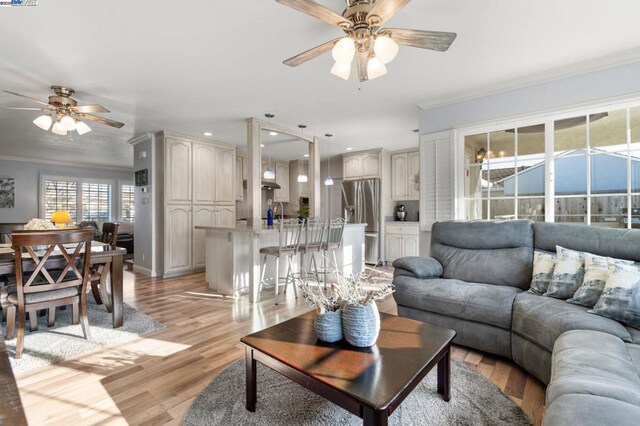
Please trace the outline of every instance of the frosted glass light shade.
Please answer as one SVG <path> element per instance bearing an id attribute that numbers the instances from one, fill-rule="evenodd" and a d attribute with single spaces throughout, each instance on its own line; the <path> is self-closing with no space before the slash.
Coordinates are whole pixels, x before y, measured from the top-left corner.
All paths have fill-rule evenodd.
<path id="1" fill-rule="evenodd" d="M 297 176 L 297 182 L 301 183 L 305 183 L 308 182 L 308 176 L 305 174 L 302 173 Z"/>
<path id="2" fill-rule="evenodd" d="M 332 177 L 328 175 L 324 182 L 324 185 L 327 186 L 332 186 L 334 185 L 334 181 Z"/>
<path id="3" fill-rule="evenodd" d="M 54 134 L 58 135 L 63 136 L 67 135 L 67 129 L 59 122 L 55 122 L 51 130 Z"/>
<path id="4" fill-rule="evenodd" d="M 367 67 L 367 72 L 369 80 L 372 80 L 388 73 L 386 67 L 379 58 L 373 57 L 368 60 Z"/>
<path id="5" fill-rule="evenodd" d="M 76 122 L 71 116 L 65 115 L 59 121 L 62 126 L 68 131 L 72 131 L 76 129 Z"/>
<path id="6" fill-rule="evenodd" d="M 92 130 L 86 123 L 79 121 L 77 121 L 76 126 L 76 131 L 77 131 L 79 135 L 83 135 L 87 133 L 92 131 Z"/>
<path id="7" fill-rule="evenodd" d="M 354 57 L 355 53 L 355 44 L 354 40 L 350 37 L 344 37 L 335 44 L 332 50 L 332 55 L 334 60 L 339 63 L 346 64 L 351 63 Z"/>
<path id="8" fill-rule="evenodd" d="M 396 56 L 398 54 L 399 48 L 398 44 L 390 37 L 387 35 L 381 35 L 376 38 L 374 45 L 374 51 L 376 56 L 382 63 L 386 64 L 392 61 Z"/>
<path id="9" fill-rule="evenodd" d="M 42 115 L 38 117 L 33 121 L 35 125 L 44 130 L 47 131 L 49 130 L 51 126 L 53 121 L 50 115 Z"/>
<path id="10" fill-rule="evenodd" d="M 271 169 L 270 168 L 266 170 L 265 171 L 263 174 L 263 178 L 268 180 L 272 180 L 275 179 L 275 172 Z"/>
<path id="11" fill-rule="evenodd" d="M 350 63 L 344 63 L 336 62 L 333 66 L 330 73 L 345 80 L 348 80 L 350 76 L 351 71 L 351 67 L 352 68 Z"/>

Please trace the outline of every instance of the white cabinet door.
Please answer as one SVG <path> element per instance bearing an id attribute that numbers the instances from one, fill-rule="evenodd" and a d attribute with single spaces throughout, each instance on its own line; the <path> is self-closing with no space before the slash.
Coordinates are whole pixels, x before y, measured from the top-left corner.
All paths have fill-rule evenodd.
<path id="1" fill-rule="evenodd" d="M 407 154 L 408 174 L 408 199 L 413 200 L 419 200 L 419 193 L 420 163 L 420 159 L 419 150 L 414 152 L 410 152 Z"/>
<path id="2" fill-rule="evenodd" d="M 290 199 L 289 182 L 289 164 L 285 162 L 276 162 L 275 165 L 276 181 L 282 188 L 275 190 L 274 199 L 275 202 L 279 202 L 288 203 Z"/>
<path id="3" fill-rule="evenodd" d="M 391 262 L 398 258 L 402 257 L 402 248 L 401 244 L 402 236 L 393 234 L 387 234 L 385 237 L 385 257 L 387 262 Z"/>
<path id="4" fill-rule="evenodd" d="M 192 220 L 194 229 L 193 232 L 193 268 L 200 268 L 205 266 L 206 262 L 205 238 L 206 230 L 196 230 L 195 226 L 215 226 L 216 214 L 215 207 L 211 206 L 195 206 L 193 212 L 193 218 Z"/>
<path id="5" fill-rule="evenodd" d="M 166 137 L 165 144 L 165 202 L 171 204 L 185 204 L 191 202 L 192 194 L 192 143 Z"/>
<path id="6" fill-rule="evenodd" d="M 362 167 L 361 158 L 358 154 L 358 156 L 343 156 L 343 180 L 349 180 L 360 179 L 362 176 Z"/>
<path id="7" fill-rule="evenodd" d="M 222 227 L 234 227 L 236 219 L 235 216 L 235 206 L 229 206 L 227 207 L 218 207 L 216 213 L 216 222 L 215 226 Z"/>
<path id="8" fill-rule="evenodd" d="M 236 156 L 235 177 L 235 182 L 234 180 L 236 195 L 236 201 L 242 201 L 244 197 L 243 184 L 243 157 L 240 156 Z"/>
<path id="9" fill-rule="evenodd" d="M 412 236 L 406 235 L 402 237 L 402 257 L 413 256 L 419 256 L 419 236 Z"/>
<path id="10" fill-rule="evenodd" d="M 408 195 L 407 185 L 408 179 L 408 158 L 406 152 L 401 154 L 394 154 L 391 156 L 392 176 L 392 200 L 405 200 Z"/>
<path id="11" fill-rule="evenodd" d="M 192 261 L 192 238 L 193 230 L 192 225 L 191 206 L 168 206 L 165 210 L 165 228 L 164 249 L 165 253 L 164 260 L 164 274 L 183 271 L 191 269 Z"/>
<path id="12" fill-rule="evenodd" d="M 243 156 L 242 157 L 242 178 L 243 180 L 247 180 L 248 178 L 248 161 L 247 157 Z"/>
<path id="13" fill-rule="evenodd" d="M 215 164 L 216 176 L 216 197 L 215 201 L 221 203 L 235 203 L 235 189 L 232 183 L 235 176 L 234 170 L 235 162 L 235 150 L 231 149 L 216 147 L 216 160 Z"/>
<path id="14" fill-rule="evenodd" d="M 380 153 L 366 153 L 362 155 L 361 164 L 362 162 L 362 178 L 379 178 L 381 174 L 380 165 Z"/>
<path id="15" fill-rule="evenodd" d="M 193 204 L 212 204 L 215 200 L 215 186 L 216 178 L 215 174 L 216 162 L 216 156 L 215 147 L 210 145 L 195 143 L 193 146 Z"/>

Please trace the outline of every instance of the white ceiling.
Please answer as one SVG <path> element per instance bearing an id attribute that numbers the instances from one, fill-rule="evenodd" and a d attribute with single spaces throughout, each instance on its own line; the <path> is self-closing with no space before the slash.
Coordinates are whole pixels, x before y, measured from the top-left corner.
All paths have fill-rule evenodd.
<path id="1" fill-rule="evenodd" d="M 40 0 L 37 7 L 0 9 L 0 87 L 45 100 L 53 83 L 74 87 L 81 103 L 100 103 L 112 110 L 111 118 L 127 123 L 121 131 L 93 124 L 94 132 L 71 141 L 40 130 L 31 124 L 37 113 L 0 111 L 0 155 L 21 156 L 125 166 L 132 165 L 131 147 L 125 141 L 144 132 L 168 130 L 201 137 L 203 131 L 213 131 L 215 140 L 242 145 L 246 139 L 245 119 L 251 116 L 262 117 L 265 112 L 277 114 L 273 122 L 293 128 L 300 123 L 308 124 L 305 134 L 333 133 L 331 154 L 342 153 L 347 146 L 358 148 L 382 147 L 398 149 L 417 145 L 417 135 L 410 131 L 418 126 L 418 105 L 459 98 L 541 76 L 613 64 L 623 59 L 640 57 L 640 33 L 637 29 L 640 2 L 625 0 L 415 0 L 388 22 L 389 26 L 458 32 L 458 37 L 447 54 L 403 47 L 384 78 L 362 84 L 330 76 L 331 57 L 330 53 L 296 68 L 285 67 L 282 60 L 340 35 L 335 28 L 269 0 L 184 1 L 152 0 Z M 30 106 L 29 102 L 0 93 L 0 105 Z M 336 11 L 343 11 L 344 0 L 319 0 Z"/>

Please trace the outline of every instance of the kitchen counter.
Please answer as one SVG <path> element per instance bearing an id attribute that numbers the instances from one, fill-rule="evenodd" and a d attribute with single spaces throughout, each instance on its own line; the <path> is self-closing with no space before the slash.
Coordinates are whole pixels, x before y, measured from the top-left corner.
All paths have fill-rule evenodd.
<path id="1" fill-rule="evenodd" d="M 256 303 L 259 299 L 258 293 L 260 274 L 261 256 L 259 252 L 260 248 L 270 246 L 277 246 L 279 241 L 279 229 L 276 221 L 273 227 L 263 225 L 256 227 L 251 227 L 241 222 L 232 227 L 198 226 L 194 228 L 206 231 L 206 280 L 210 288 L 222 294 L 237 297 L 249 293 L 250 301 Z M 343 234 L 343 245 L 336 253 L 338 272 L 348 275 L 361 273 L 364 267 L 364 254 L 365 224 L 346 224 Z M 274 261 L 272 257 L 268 257 L 265 278 L 272 278 L 277 275 L 282 277 L 286 275 L 286 262 L 280 262 L 280 271 L 276 274 Z M 294 262 L 296 268 L 307 268 L 309 264 L 309 258 L 298 255 Z M 321 256 L 316 258 L 319 268 L 322 264 Z"/>

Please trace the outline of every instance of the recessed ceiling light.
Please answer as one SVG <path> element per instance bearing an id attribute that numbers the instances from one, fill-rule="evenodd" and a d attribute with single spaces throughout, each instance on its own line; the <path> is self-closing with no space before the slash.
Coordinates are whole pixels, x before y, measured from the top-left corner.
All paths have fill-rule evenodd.
<path id="1" fill-rule="evenodd" d="M 309 154 L 304 154 L 304 157 L 307 158 L 309 157 Z"/>
<path id="2" fill-rule="evenodd" d="M 354 149 L 351 147 L 347 147 L 346 149 L 347 151 L 351 151 Z"/>
<path id="3" fill-rule="evenodd" d="M 266 146 L 264 144 L 260 144 L 260 147 L 263 148 Z"/>
<path id="4" fill-rule="evenodd" d="M 277 136 L 278 134 L 278 133 L 274 131 L 271 131 L 270 130 L 269 135 L 273 136 Z"/>
<path id="5" fill-rule="evenodd" d="M 203 135 L 209 137 L 213 135 L 211 132 L 204 132 Z"/>

